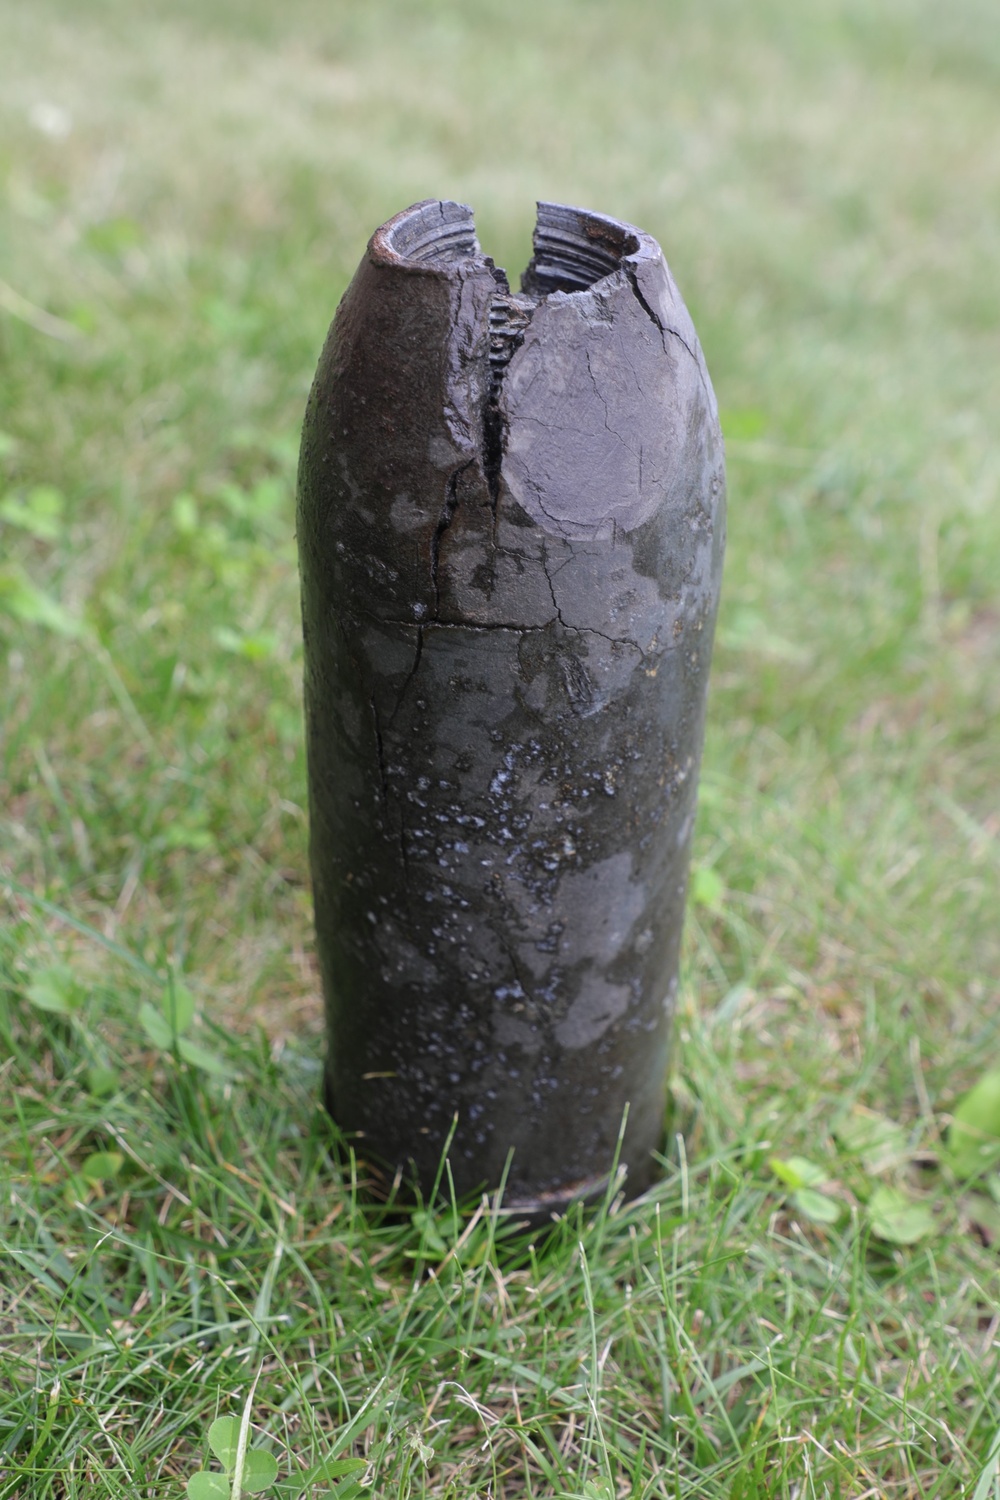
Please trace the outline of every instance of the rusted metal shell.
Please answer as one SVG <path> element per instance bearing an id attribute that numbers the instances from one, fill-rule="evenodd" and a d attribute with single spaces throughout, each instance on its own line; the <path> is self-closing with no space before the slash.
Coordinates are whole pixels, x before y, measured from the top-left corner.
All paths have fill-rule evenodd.
<path id="1" fill-rule="evenodd" d="M 301 450 L 298 525 L 302 578 L 312 868 L 318 947 L 328 1018 L 327 1105 L 368 1157 L 431 1184 L 456 1117 L 449 1158 L 458 1193 L 507 1181 L 506 1204 L 535 1215 L 599 1193 L 607 1181 L 627 1104 L 623 1157 L 631 1193 L 650 1182 L 663 1127 L 666 1074 L 710 655 L 724 548 L 724 464 L 716 405 L 696 334 L 656 241 L 633 226 L 575 208 L 540 203 L 533 256 L 517 295 L 479 247 L 469 208 L 432 200 L 400 213 L 377 231 L 337 311 L 309 399 Z"/>

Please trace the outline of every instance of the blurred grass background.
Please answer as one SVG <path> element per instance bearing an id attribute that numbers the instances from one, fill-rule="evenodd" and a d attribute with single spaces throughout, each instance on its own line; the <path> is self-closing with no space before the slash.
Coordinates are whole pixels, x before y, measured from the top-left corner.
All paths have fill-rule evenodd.
<path id="1" fill-rule="evenodd" d="M 264 1365 L 269 1439 L 298 1456 L 345 1424 L 371 1389 L 398 1403 L 358 1436 L 377 1493 L 583 1493 L 960 1495 L 972 1492 L 997 1430 L 993 1233 L 926 1181 L 954 1100 L 997 1054 L 1000 638 L 1000 150 L 1000 26 L 988 1 L 584 0 L 131 3 L 5 0 L 0 9 L 0 885 L 6 904 L 0 951 L 11 1241 L 29 1278 L 10 1289 L 0 1478 L 14 1494 L 180 1494 L 204 1423 Z M 473 1310 L 440 1359 L 520 1449 L 484 1480 L 474 1462 L 485 1420 L 440 1392 L 421 1345 L 392 1334 L 400 1296 L 432 1326 L 436 1282 L 406 1278 L 435 1254 L 424 1222 L 367 1219 L 324 1162 L 333 1138 L 314 1106 L 320 1022 L 309 925 L 293 494 L 298 425 L 324 333 L 371 230 L 396 210 L 427 195 L 471 202 L 484 248 L 515 276 L 528 259 L 536 197 L 582 204 L 636 222 L 659 238 L 698 327 L 723 412 L 729 462 L 730 541 L 713 681 L 674 1081 L 675 1125 L 687 1138 L 656 1202 L 564 1235 L 541 1266 L 452 1256 L 447 1307 Z M 933 1201 L 937 1230 L 911 1249 L 866 1250 L 865 1181 L 838 1157 L 836 1121 L 859 1105 L 904 1126 L 909 1147 L 889 1177 Z M 170 969 L 199 997 L 202 1031 L 243 1080 L 225 1083 L 155 1055 L 135 1008 Z M 540 1457 L 533 1456 L 495 1306 L 493 1359 L 469 1360 L 489 1267 L 529 1372 L 559 1349 L 561 1402 L 528 1381 Z M 826 1161 L 846 1218 L 832 1229 L 787 1220 L 768 1151 Z M 688 1375 L 659 1279 L 641 1331 L 628 1311 L 645 1253 L 700 1267 L 715 1245 L 720 1282 L 693 1273 L 671 1314 L 699 1354 Z M 299 1257 L 279 1327 L 220 1339 L 219 1309 L 258 1305 L 278 1226 Z M 92 1392 L 38 1443 L 51 1382 L 72 1370 L 133 1403 L 88 1426 Z M 191 1360 L 162 1357 L 152 1390 L 114 1328 L 150 1318 L 153 1341 L 177 1336 L 180 1298 Z M 28 1003 L 33 974 L 65 964 L 87 1000 L 69 1021 Z M 83 1262 L 122 1284 L 92 1330 L 70 1318 Z M 598 1330 L 621 1355 L 613 1390 L 569 1378 Z M 119 1185 L 81 1187 L 80 1160 L 132 1140 Z M 604 1279 L 585 1302 L 578 1237 L 598 1236 Z M 335 1351 L 339 1397 L 315 1374 L 316 1341 Z M 316 1225 L 342 1212 L 347 1261 Z M 218 1269 L 223 1242 L 240 1244 L 239 1272 Z M 672 1251 L 653 1232 L 655 1204 L 671 1221 Z M 199 1276 L 215 1332 L 197 1322 Z M 219 1165 L 253 1167 L 253 1190 Z M 88 1090 L 85 1068 L 117 1080 Z M 391 1269 L 372 1290 L 381 1245 Z"/>

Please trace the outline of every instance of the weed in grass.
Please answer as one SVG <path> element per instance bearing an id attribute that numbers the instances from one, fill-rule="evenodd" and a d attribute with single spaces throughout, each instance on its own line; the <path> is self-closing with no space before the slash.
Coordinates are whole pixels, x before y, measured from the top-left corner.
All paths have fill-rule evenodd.
<path id="1" fill-rule="evenodd" d="M 207 1444 L 222 1466 L 223 1474 L 206 1470 L 198 1470 L 187 1480 L 186 1489 L 190 1500 L 240 1500 L 244 1493 L 254 1494 L 271 1488 L 278 1476 L 278 1463 L 268 1450 L 249 1446 L 250 1426 L 253 1398 L 260 1372 L 250 1388 L 241 1418 L 226 1416 L 216 1418 L 208 1429 Z"/>

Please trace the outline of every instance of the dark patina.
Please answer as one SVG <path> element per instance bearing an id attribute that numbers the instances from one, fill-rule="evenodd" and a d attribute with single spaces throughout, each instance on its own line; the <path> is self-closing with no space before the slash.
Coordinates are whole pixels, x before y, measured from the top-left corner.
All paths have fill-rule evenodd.
<path id="1" fill-rule="evenodd" d="M 666 1071 L 711 646 L 724 547 L 724 467 L 716 405 L 694 328 L 655 241 L 634 227 L 574 208 L 540 204 L 533 256 L 518 294 L 480 249 L 468 207 L 434 200 L 407 209 L 378 230 L 336 314 L 308 403 L 301 456 L 298 527 L 302 571 L 312 860 L 318 945 L 329 1023 L 327 1104 L 372 1159 L 431 1183 L 456 1116 L 449 1160 L 458 1192 L 498 1185 L 510 1157 L 506 1204 L 535 1214 L 603 1190 L 628 1104 L 622 1159 L 631 1193 L 650 1182 L 663 1127 Z"/>

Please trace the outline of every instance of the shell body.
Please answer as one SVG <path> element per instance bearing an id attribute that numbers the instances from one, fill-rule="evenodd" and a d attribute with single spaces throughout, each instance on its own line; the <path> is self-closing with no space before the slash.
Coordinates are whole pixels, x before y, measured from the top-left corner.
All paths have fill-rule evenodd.
<path id="1" fill-rule="evenodd" d="M 479 249 L 469 209 L 433 201 L 401 213 L 377 232 L 339 308 L 319 365 L 304 421 L 298 523 L 302 577 L 312 866 L 318 946 L 329 1024 L 327 1104 L 372 1157 L 430 1184 L 456 1117 L 449 1158 L 459 1193 L 505 1181 L 508 1206 L 540 1214 L 605 1187 L 628 1104 L 622 1156 L 631 1193 L 650 1182 L 663 1127 L 666 1073 L 711 648 L 724 548 L 724 465 L 716 405 L 696 335 L 656 242 L 631 226 L 576 209 L 540 204 L 534 256 L 517 295 Z"/>

